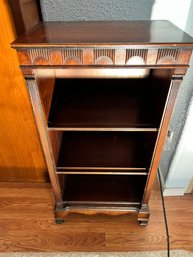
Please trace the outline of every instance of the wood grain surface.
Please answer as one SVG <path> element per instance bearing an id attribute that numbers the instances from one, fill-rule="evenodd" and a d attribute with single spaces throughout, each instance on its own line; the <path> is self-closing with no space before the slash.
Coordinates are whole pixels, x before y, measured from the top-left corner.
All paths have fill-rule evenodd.
<path id="1" fill-rule="evenodd" d="M 192 46 L 192 38 L 186 33 L 175 26 L 175 25 L 168 21 L 156 20 L 152 21 L 141 21 L 92 21 L 87 22 L 83 21 L 73 22 L 55 22 L 49 21 L 37 24 L 31 31 L 24 34 L 13 43 L 14 46 L 32 46 L 45 45 L 49 46 L 74 44 L 84 45 L 88 44 L 101 45 L 109 44 L 110 45 L 131 44 L 136 44 L 142 45 L 146 44 L 153 45 L 170 44 L 181 46 L 190 44 Z"/>
<path id="2" fill-rule="evenodd" d="M 1 79 L 0 92 L 0 181 L 34 181 L 39 182 L 44 181 L 48 181 L 46 168 L 39 140 L 32 113 L 29 99 L 24 80 L 20 69 L 16 51 L 10 48 L 10 44 L 16 37 L 12 20 L 7 0 L 0 1 L 0 14 L 1 12 L 0 35 L 0 81 Z"/>
<path id="3" fill-rule="evenodd" d="M 50 184 L 32 183 L 0 183 L 0 252 L 19 251 L 101 251 L 141 251 L 166 250 L 166 239 L 159 187 L 154 185 L 150 201 L 151 214 L 149 223 L 146 227 L 142 227 L 136 222 L 136 218 L 131 215 L 111 217 L 103 215 L 93 216 L 89 216 L 74 214 L 69 215 L 63 225 L 56 225 L 53 211 L 54 205 L 54 201 Z M 187 195 L 183 197 L 169 197 L 165 198 L 166 208 L 172 249 L 184 249 L 193 251 L 193 222 L 192 218 L 193 214 L 193 208 L 192 206 L 193 196 Z"/>

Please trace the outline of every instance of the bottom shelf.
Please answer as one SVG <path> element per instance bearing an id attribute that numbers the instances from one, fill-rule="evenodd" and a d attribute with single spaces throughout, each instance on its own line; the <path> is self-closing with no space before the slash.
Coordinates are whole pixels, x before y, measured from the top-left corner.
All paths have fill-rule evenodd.
<path id="1" fill-rule="evenodd" d="M 68 207 L 73 206 L 84 206 L 82 205 L 99 207 L 108 206 L 114 207 L 123 206 L 131 206 L 135 207 L 141 204 L 142 199 L 147 177 L 145 176 L 136 176 L 114 175 L 109 176 L 107 175 L 58 175 L 63 177 L 60 177 L 60 181 L 63 181 L 63 202 L 64 206 Z"/>

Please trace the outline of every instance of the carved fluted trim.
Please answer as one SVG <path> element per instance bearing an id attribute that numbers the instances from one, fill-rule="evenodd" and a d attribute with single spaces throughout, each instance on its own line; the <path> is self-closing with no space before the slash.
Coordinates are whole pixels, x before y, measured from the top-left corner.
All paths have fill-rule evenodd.
<path id="1" fill-rule="evenodd" d="M 63 48 L 65 49 L 61 49 L 62 60 L 64 64 L 65 63 L 67 59 L 76 59 L 81 63 L 83 63 L 83 51 L 82 49 L 74 48 Z"/>
<path id="2" fill-rule="evenodd" d="M 53 62 L 51 60 L 50 49 L 44 48 L 33 48 L 29 50 L 31 59 L 31 61 L 34 65 L 37 61 L 41 60 L 44 60 L 50 64 Z"/>
<path id="3" fill-rule="evenodd" d="M 168 57 L 175 60 L 176 63 L 178 60 L 179 55 L 180 53 L 180 49 L 159 49 L 157 55 L 156 63 L 157 63 L 163 58 L 168 58 Z"/>
<path id="4" fill-rule="evenodd" d="M 147 60 L 147 57 L 148 49 L 128 49 L 127 48 L 126 53 L 125 63 L 127 63 L 130 58 L 137 56 L 142 58 L 145 64 Z"/>
<path id="5" fill-rule="evenodd" d="M 112 64 L 115 64 L 115 49 L 94 49 L 93 52 L 94 59 L 94 63 L 97 63 L 97 60 L 99 60 L 99 58 L 107 57 L 108 58 L 112 61 Z"/>

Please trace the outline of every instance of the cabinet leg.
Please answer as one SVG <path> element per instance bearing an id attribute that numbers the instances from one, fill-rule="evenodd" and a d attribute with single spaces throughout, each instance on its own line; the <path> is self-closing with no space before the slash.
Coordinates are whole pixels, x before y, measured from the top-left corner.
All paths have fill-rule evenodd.
<path id="1" fill-rule="evenodd" d="M 148 221 L 146 220 L 142 221 L 139 221 L 139 224 L 142 226 L 146 226 L 148 223 Z"/>
<path id="2" fill-rule="evenodd" d="M 150 212 L 149 208 L 147 204 L 143 204 L 140 210 L 139 211 L 138 216 L 138 220 L 140 224 L 140 225 L 145 226 L 147 225 L 149 220 Z"/>
<path id="3" fill-rule="evenodd" d="M 57 225 L 58 224 L 63 224 L 64 223 L 64 219 L 62 218 L 57 218 L 55 220 Z"/>

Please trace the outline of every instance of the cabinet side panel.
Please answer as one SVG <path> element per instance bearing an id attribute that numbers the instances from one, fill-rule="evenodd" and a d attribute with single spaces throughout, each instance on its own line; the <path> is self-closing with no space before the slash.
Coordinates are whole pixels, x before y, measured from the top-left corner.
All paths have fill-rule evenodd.
<path id="1" fill-rule="evenodd" d="M 182 80 L 182 78 L 173 78 L 171 82 L 170 87 L 167 98 L 163 114 L 161 124 L 159 130 L 158 136 L 155 147 L 153 155 L 152 162 L 150 166 L 150 170 L 145 190 L 142 203 L 147 204 L 149 200 L 151 191 L 153 184 L 157 171 L 160 160 L 161 154 L 166 136 L 170 120 L 175 102 L 180 84 Z"/>
<path id="2" fill-rule="evenodd" d="M 54 161 L 52 150 L 49 144 L 49 140 L 46 127 L 46 123 L 42 108 L 41 103 L 40 97 L 37 85 L 35 79 L 26 79 L 31 100 L 35 119 L 43 149 L 45 158 L 49 173 L 56 201 L 60 204 L 62 201 L 61 192 L 58 179 L 56 175 Z"/>
<path id="3" fill-rule="evenodd" d="M 55 82 L 55 78 L 54 77 L 46 78 L 41 78 L 37 77 L 37 82 L 39 93 L 41 98 L 42 106 L 46 117 L 48 120 L 51 105 L 52 97 L 54 89 Z"/>
<path id="4" fill-rule="evenodd" d="M 48 131 L 49 138 L 51 143 L 52 150 L 54 157 L 55 165 L 57 166 L 58 159 L 60 151 L 60 148 L 62 140 L 63 132 L 61 131 Z"/>

